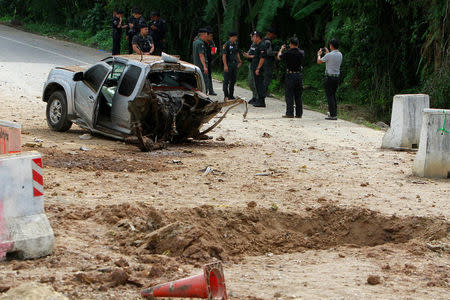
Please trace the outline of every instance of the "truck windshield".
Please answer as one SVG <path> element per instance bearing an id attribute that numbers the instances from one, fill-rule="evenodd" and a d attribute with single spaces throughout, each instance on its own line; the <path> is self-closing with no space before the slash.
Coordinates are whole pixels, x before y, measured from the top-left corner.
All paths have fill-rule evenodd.
<path id="1" fill-rule="evenodd" d="M 189 88 L 199 89 L 197 79 L 195 73 L 189 72 L 165 71 L 160 72 L 153 72 L 149 73 L 148 78 L 153 88 L 160 89 Z"/>

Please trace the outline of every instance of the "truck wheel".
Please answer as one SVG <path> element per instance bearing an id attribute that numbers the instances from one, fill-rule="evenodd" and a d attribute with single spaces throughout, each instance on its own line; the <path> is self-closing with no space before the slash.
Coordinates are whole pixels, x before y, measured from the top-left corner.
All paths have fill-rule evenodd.
<path id="1" fill-rule="evenodd" d="M 47 103 L 46 114 L 47 122 L 50 128 L 55 131 L 62 132 L 68 131 L 72 125 L 72 121 L 68 120 L 67 109 L 67 103 L 65 93 L 62 91 L 54 91 L 51 95 Z"/>

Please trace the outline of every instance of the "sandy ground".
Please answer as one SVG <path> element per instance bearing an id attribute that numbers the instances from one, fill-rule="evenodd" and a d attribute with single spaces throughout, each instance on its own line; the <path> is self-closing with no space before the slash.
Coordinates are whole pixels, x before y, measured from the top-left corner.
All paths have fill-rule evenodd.
<path id="1" fill-rule="evenodd" d="M 142 154 L 135 146 L 96 135 L 88 141 L 78 138 L 87 132 L 75 126 L 65 134 L 49 131 L 45 118 L 45 104 L 41 100 L 42 86 L 50 69 L 55 66 L 94 62 L 106 55 L 95 50 L 18 31 L 0 25 L 0 50 L 7 55 L 0 56 L 0 119 L 22 123 L 24 150 L 36 150 L 44 154 L 46 210 L 56 236 L 55 253 L 49 257 L 23 262 L 14 260 L 0 263 L 0 286 L 11 287 L 25 281 L 40 281 L 49 284 L 72 299 L 138 299 L 140 288 L 197 273 L 201 265 L 215 258 L 223 260 L 228 290 L 233 299 L 448 299 L 450 264 L 448 246 L 448 218 L 450 214 L 450 184 L 448 180 L 425 179 L 411 176 L 415 152 L 392 152 L 379 149 L 384 132 L 343 121 L 329 122 L 319 113 L 306 110 L 302 119 L 282 119 L 284 103 L 270 98 L 266 109 L 251 108 L 246 122 L 242 118 L 243 108 L 235 109 L 211 135 L 225 139 L 168 146 L 165 150 Z M 149 242 L 151 231 L 171 224 L 178 224 L 177 231 L 156 244 Z M 366 284 L 369 275 L 380 276 L 380 284 Z M 249 100 L 250 92 L 238 87 L 236 94 Z M 206 176 L 203 171 L 208 166 L 215 170 Z M 120 280 L 121 271 L 129 278 Z M 220 91 L 220 83 L 215 83 L 216 92 Z M 82 145 L 91 151 L 80 151 Z"/>

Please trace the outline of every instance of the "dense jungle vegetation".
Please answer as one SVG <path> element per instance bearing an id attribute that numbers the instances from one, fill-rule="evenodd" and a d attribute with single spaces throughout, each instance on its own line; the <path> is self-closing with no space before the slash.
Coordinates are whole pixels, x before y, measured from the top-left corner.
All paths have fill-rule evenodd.
<path id="1" fill-rule="evenodd" d="M 315 64 L 316 52 L 332 37 L 339 39 L 341 44 L 340 49 L 344 56 L 342 79 L 338 94 L 341 104 L 352 109 L 364 108 L 364 117 L 370 120 L 389 120 L 393 95 L 400 93 L 426 93 L 430 95 L 432 108 L 450 108 L 449 4 L 449 0 L 372 0 L 368 1 L 350 0 L 170 0 L 163 1 L 113 0 L 92 1 L 83 0 L 0 0 L 0 16 L 3 21 L 12 21 L 16 24 L 22 24 L 25 29 L 48 35 L 54 35 L 111 51 L 112 37 L 110 25 L 113 7 L 125 9 L 127 18 L 132 7 L 140 7 L 145 18 L 154 10 L 160 11 L 162 18 L 166 20 L 168 29 L 166 40 L 168 53 L 179 54 L 186 60 L 190 60 L 191 44 L 198 28 L 210 25 L 215 33 L 215 43 L 220 45 L 226 41 L 227 32 L 232 30 L 240 32 L 240 48 L 247 50 L 250 43 L 248 36 L 252 29 L 264 31 L 271 26 L 278 30 L 278 45 L 285 43 L 290 36 L 295 35 L 300 39 L 300 44 L 307 54 L 304 73 L 304 97 L 307 104 L 319 106 L 324 102 L 323 83 L 323 67 Z M 278 65 L 271 87 L 272 92 L 281 92 L 283 84 L 283 67 Z M 244 80 L 247 70 L 244 66 L 239 73 L 239 79 Z M 214 64 L 217 71 L 221 69 L 221 60 L 216 58 Z M 125 38 L 123 38 L 123 48 L 125 51 Z"/>

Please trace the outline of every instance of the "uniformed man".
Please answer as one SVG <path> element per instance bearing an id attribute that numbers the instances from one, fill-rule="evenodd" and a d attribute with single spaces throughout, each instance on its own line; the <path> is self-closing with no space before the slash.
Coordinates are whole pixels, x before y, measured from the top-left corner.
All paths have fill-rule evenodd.
<path id="1" fill-rule="evenodd" d="M 128 22 L 128 27 L 127 38 L 129 49 L 129 54 L 132 54 L 134 50 L 133 51 L 133 46 L 132 42 L 134 36 L 139 34 L 141 25 L 146 23 L 144 18 L 143 18 L 139 9 L 137 8 L 133 8 L 132 12 L 132 16 L 129 17 Z"/>
<path id="2" fill-rule="evenodd" d="M 123 11 L 121 10 L 115 10 L 115 13 L 113 13 L 112 29 L 113 35 L 113 44 L 112 55 L 120 55 L 121 43 L 122 32 L 122 28 L 126 28 L 126 25 L 123 25 L 122 21 L 123 15 Z"/>
<path id="3" fill-rule="evenodd" d="M 254 34 L 254 42 L 256 45 L 255 53 L 252 58 L 251 66 L 251 70 L 254 74 L 255 85 L 258 94 L 258 98 L 252 105 L 255 107 L 266 107 L 265 100 L 264 74 L 263 66 L 266 56 L 266 47 L 263 41 L 263 36 L 261 32 L 256 31 Z"/>
<path id="4" fill-rule="evenodd" d="M 284 44 L 277 55 L 278 60 L 284 60 L 286 64 L 285 89 L 286 113 L 283 117 L 286 118 L 294 118 L 294 101 L 295 103 L 295 118 L 301 118 L 303 113 L 302 100 L 302 91 L 303 87 L 302 76 L 302 63 L 304 59 L 304 51 L 299 49 L 299 43 L 298 38 L 292 37 L 290 40 L 289 48 L 287 51 Z"/>
<path id="5" fill-rule="evenodd" d="M 243 52 L 243 56 L 247 59 L 249 63 L 248 66 L 248 83 L 250 88 L 252 92 L 252 99 L 247 103 L 251 104 L 255 103 L 257 101 L 258 97 L 254 79 L 254 74 L 251 69 L 251 62 L 256 50 L 256 45 L 254 42 L 254 32 L 250 33 L 250 38 L 252 43 L 248 51 L 249 52 Z"/>
<path id="6" fill-rule="evenodd" d="M 207 26 L 206 29 L 208 32 L 208 37 L 206 45 L 207 57 L 208 75 L 209 73 L 207 85 L 207 90 L 208 94 L 212 96 L 216 96 L 218 94 L 214 91 L 213 87 L 212 78 L 212 55 L 214 55 L 217 53 L 217 49 L 213 40 L 213 32 L 211 27 Z"/>
<path id="7" fill-rule="evenodd" d="M 149 55 L 153 53 L 155 49 L 155 47 L 153 41 L 151 37 L 148 33 L 148 28 L 147 24 L 143 23 L 142 24 L 138 24 L 140 30 L 139 34 L 134 36 L 132 41 L 133 49 L 136 54 L 143 55 Z"/>
<path id="8" fill-rule="evenodd" d="M 336 92 L 339 84 L 340 68 L 343 58 L 342 54 L 338 49 L 339 44 L 337 39 L 330 39 L 329 45 L 331 52 L 325 47 L 325 56 L 321 58 L 322 53 L 322 49 L 319 50 L 317 54 L 317 63 L 319 64 L 326 63 L 325 76 L 324 86 L 328 104 L 329 108 L 329 115 L 324 119 L 331 120 L 337 120 L 337 103 Z"/>
<path id="9" fill-rule="evenodd" d="M 273 44 L 273 40 L 276 36 L 276 32 L 274 28 L 269 28 L 267 33 L 264 39 L 264 43 L 266 47 L 267 53 L 267 55 L 264 64 L 264 83 L 265 91 L 266 95 L 268 95 L 268 91 L 272 78 L 273 71 L 274 69 L 275 59 L 277 55 L 277 51 L 274 50 Z"/>
<path id="10" fill-rule="evenodd" d="M 153 11 L 151 14 L 151 21 L 149 25 L 150 34 L 154 42 L 155 46 L 155 55 L 161 55 L 161 54 L 164 50 L 165 37 L 166 31 L 166 21 L 160 18 L 160 13 L 157 11 Z"/>
<path id="11" fill-rule="evenodd" d="M 201 72 L 202 72 L 204 81 L 206 86 L 206 84 L 208 80 L 209 72 L 208 72 L 206 43 L 208 39 L 208 33 L 207 29 L 203 28 L 201 28 L 200 30 L 199 28 L 199 33 L 198 38 L 195 39 L 193 43 L 193 64 L 200 68 Z"/>
<path id="12" fill-rule="evenodd" d="M 237 70 L 241 67 L 242 63 L 239 53 L 238 45 L 237 40 L 238 40 L 238 36 L 236 32 L 229 32 L 229 40 L 223 45 L 222 59 L 224 67 L 224 78 L 223 85 L 224 99 L 225 101 L 235 99 L 234 94 L 234 86 L 236 82 L 237 76 Z"/>

